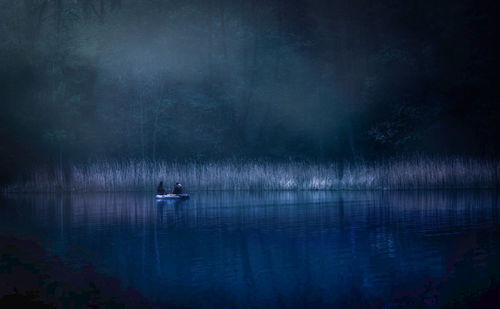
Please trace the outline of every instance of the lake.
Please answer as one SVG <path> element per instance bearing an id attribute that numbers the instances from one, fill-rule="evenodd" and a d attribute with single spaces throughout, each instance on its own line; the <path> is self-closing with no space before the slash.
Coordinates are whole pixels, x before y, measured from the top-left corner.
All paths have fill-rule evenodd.
<path id="1" fill-rule="evenodd" d="M 0 217 L 0 234 L 35 240 L 47 251 L 75 269 L 80 265 L 90 265 L 96 272 L 117 280 L 123 289 L 131 288 L 156 305 L 176 305 L 190 307 L 310 307 L 386 305 L 419 305 L 437 306 L 481 301 L 497 288 L 500 275 L 500 230 L 498 193 L 491 191 L 386 191 L 382 192 L 238 192 L 234 193 L 220 192 L 193 193 L 190 200 L 157 202 L 151 194 L 133 193 L 56 195 L 52 194 L 10 195 L 1 198 Z"/>

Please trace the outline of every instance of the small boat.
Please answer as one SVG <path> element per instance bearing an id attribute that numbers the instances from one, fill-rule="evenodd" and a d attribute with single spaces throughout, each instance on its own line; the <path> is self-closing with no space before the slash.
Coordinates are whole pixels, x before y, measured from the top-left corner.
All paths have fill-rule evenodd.
<path id="1" fill-rule="evenodd" d="M 166 194 L 160 195 L 162 194 L 157 194 L 156 197 L 157 200 L 174 199 L 189 199 L 189 194 Z"/>

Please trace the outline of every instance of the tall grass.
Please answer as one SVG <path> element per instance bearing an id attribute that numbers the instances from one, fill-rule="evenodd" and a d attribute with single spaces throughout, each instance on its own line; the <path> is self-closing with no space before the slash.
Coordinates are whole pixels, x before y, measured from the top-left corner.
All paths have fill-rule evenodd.
<path id="1" fill-rule="evenodd" d="M 452 188 L 499 188 L 500 161 L 494 160 L 459 157 L 448 157 L 434 158 L 422 156 L 416 156 L 408 159 L 404 158 L 374 162 L 361 161 L 344 163 L 340 162 L 323 163 L 287 162 L 278 163 L 256 162 L 237 162 L 233 161 L 212 163 L 179 163 L 140 161 L 115 162 L 105 161 L 71 165 L 63 178 L 61 170 L 41 169 L 34 171 L 27 179 L 4 188 L 4 192 L 43 192 L 66 191 L 98 192 L 127 191 L 152 191 L 161 179 L 168 185 L 180 180 L 190 191 L 213 190 L 367 190 L 392 189 L 429 189 Z"/>

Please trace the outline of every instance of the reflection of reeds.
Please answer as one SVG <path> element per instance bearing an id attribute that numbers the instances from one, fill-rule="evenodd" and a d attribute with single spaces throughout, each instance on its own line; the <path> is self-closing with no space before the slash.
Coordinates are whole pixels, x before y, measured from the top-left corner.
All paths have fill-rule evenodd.
<path id="1" fill-rule="evenodd" d="M 33 172 L 27 181 L 9 186 L 4 190 L 8 192 L 35 191 L 41 192 L 66 190 L 71 191 L 149 191 L 155 188 L 158 181 L 163 180 L 168 184 L 177 181 L 185 183 L 190 190 L 349 190 L 467 188 L 499 188 L 500 161 L 493 160 L 453 157 L 433 158 L 421 156 L 416 156 L 409 159 L 400 159 L 375 162 L 323 163 L 286 162 L 277 163 L 259 162 L 237 162 L 233 161 L 214 163 L 177 163 L 142 161 L 130 161 L 122 162 L 102 161 L 85 164 L 72 165 L 64 177 L 62 172 L 58 170 L 41 169 Z"/>

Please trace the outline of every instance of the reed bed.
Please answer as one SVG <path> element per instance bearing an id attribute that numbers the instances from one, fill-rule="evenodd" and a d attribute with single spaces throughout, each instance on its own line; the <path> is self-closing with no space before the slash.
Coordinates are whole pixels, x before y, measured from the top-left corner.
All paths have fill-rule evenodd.
<path id="1" fill-rule="evenodd" d="M 189 191 L 219 190 L 224 191 L 251 190 L 369 190 L 434 189 L 499 188 L 500 161 L 495 160 L 459 157 L 443 157 L 437 158 L 418 156 L 407 159 L 396 159 L 373 162 L 366 161 L 321 163 L 291 162 L 243 162 L 183 163 L 143 161 L 126 161 L 120 162 L 100 161 L 71 165 L 65 173 L 56 169 L 42 168 L 33 172 L 24 180 L 3 188 L 3 192 L 45 192 L 68 191 L 96 192 L 139 191 L 153 191 L 160 180 L 164 181 L 167 188 L 176 181 L 182 182 Z"/>

